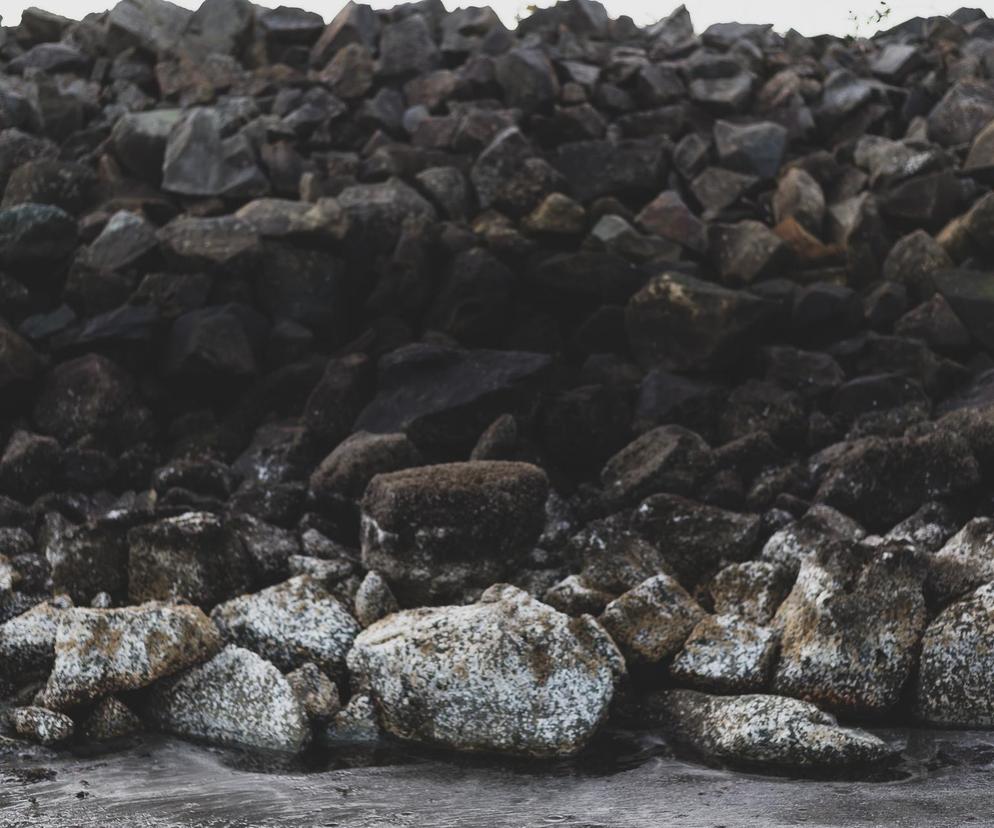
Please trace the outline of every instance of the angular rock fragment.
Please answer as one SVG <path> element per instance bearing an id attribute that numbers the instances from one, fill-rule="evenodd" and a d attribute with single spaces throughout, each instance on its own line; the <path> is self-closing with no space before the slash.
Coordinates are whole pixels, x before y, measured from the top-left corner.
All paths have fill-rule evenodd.
<path id="1" fill-rule="evenodd" d="M 772 628 L 759 625 L 735 615 L 709 615 L 699 621 L 692 631 L 670 667 L 670 674 L 677 682 L 707 691 L 740 693 L 758 691 L 765 688 L 777 653 L 778 635 Z"/>
<path id="2" fill-rule="evenodd" d="M 984 584 L 994 581 L 994 522 L 989 518 L 974 518 L 929 557 L 927 588 L 930 597 L 943 606 Z"/>
<path id="3" fill-rule="evenodd" d="M 734 362 L 755 339 L 774 312 L 774 305 L 745 291 L 731 290 L 699 279 L 671 271 L 655 277 L 631 299 L 626 310 L 626 326 L 632 347 L 641 362 L 674 370 L 723 366 Z"/>
<path id="4" fill-rule="evenodd" d="M 256 593 L 241 596 L 214 607 L 211 616 L 225 643 L 237 645 L 257 653 L 284 671 L 290 671 L 310 662 L 333 675 L 343 675 L 345 657 L 360 627 L 346 608 L 314 579 L 307 576 L 299 576 Z"/>
<path id="5" fill-rule="evenodd" d="M 113 696 L 109 696 L 100 701 L 93 710 L 81 723 L 80 732 L 88 739 L 96 741 L 115 739 L 135 733 L 141 730 L 141 722 L 137 715 L 125 704 Z"/>
<path id="6" fill-rule="evenodd" d="M 360 633 L 349 656 L 350 671 L 375 700 L 383 726 L 395 736 L 443 745 L 458 750 L 483 750 L 536 756 L 569 755 L 581 749 L 605 717 L 617 677 L 625 669 L 619 652 L 600 626 L 590 618 L 570 619 L 513 587 L 498 584 L 486 592 L 478 603 L 466 606 L 411 610 L 392 615 Z"/>
<path id="7" fill-rule="evenodd" d="M 600 622 L 618 645 L 630 665 L 655 664 L 678 652 L 697 623 L 705 615 L 704 611 L 673 578 L 661 573 L 649 579 L 611 602 L 599 617 Z"/>
<path id="8" fill-rule="evenodd" d="M 772 687 L 781 694 L 796 696 L 836 710 L 857 713 L 882 712 L 896 705 L 913 669 L 916 647 L 925 628 L 924 561 L 916 550 L 896 544 L 867 547 L 836 540 L 803 561 L 793 590 L 778 610 L 773 623 L 781 632 L 781 649 Z"/>
<path id="9" fill-rule="evenodd" d="M 399 606 L 395 597 L 386 581 L 376 571 L 370 571 L 364 577 L 355 595 L 354 608 L 354 616 L 361 626 L 365 628 L 379 620 L 399 610 Z"/>
<path id="10" fill-rule="evenodd" d="M 311 734 L 305 709 L 289 681 L 271 663 L 246 649 L 229 645 L 209 661 L 156 685 L 148 698 L 146 713 L 155 725 L 173 734 L 217 744 L 239 746 L 288 753 L 298 753 L 309 744 Z"/>

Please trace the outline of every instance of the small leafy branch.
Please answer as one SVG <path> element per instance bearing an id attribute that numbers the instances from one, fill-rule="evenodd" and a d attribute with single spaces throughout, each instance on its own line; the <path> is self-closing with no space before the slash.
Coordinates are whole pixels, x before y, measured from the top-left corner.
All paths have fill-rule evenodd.
<path id="1" fill-rule="evenodd" d="M 869 26 L 874 26 L 878 25 L 891 16 L 892 10 L 888 0 L 878 0 L 878 5 L 871 13 L 861 20 L 860 16 L 853 10 L 849 9 L 848 19 L 853 26 L 853 32 L 852 36 L 857 39 L 860 35 L 860 27 L 862 22 Z"/>

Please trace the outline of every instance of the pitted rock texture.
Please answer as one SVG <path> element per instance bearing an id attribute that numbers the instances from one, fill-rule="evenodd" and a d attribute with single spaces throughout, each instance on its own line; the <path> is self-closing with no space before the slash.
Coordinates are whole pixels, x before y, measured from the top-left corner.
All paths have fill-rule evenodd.
<path id="1" fill-rule="evenodd" d="M 252 650 L 286 672 L 312 662 L 334 675 L 344 676 L 345 658 L 360 627 L 351 613 L 312 576 L 302 575 L 254 594 L 241 596 L 218 606 L 211 612 L 211 618 L 217 627 L 224 642 Z"/>
<path id="2" fill-rule="evenodd" d="M 893 751 L 877 737 L 859 729 L 839 726 L 834 717 L 820 710 L 813 704 L 786 697 L 769 695 L 747 695 L 736 697 L 713 696 L 694 691 L 676 690 L 664 693 L 653 705 L 664 711 L 675 734 L 692 748 L 715 760 L 752 765 L 819 767 L 834 767 L 880 761 L 892 755 Z"/>
<path id="3" fill-rule="evenodd" d="M 772 687 L 779 693 L 800 697 L 834 710 L 855 713 L 876 713 L 895 707 L 914 667 L 915 649 L 925 628 L 926 616 L 924 593 L 925 562 L 919 550 L 898 544 L 886 543 L 875 547 L 834 540 L 803 562 L 792 591 L 777 612 L 772 624 L 781 632 L 780 653 Z"/>
<path id="4" fill-rule="evenodd" d="M 307 746 L 311 736 L 305 708 L 292 686 L 276 667 L 255 653 L 230 644 L 209 661 L 157 685 L 148 699 L 147 714 L 158 727 L 171 733 L 217 744 L 231 745 L 296 754 Z"/>
<path id="5" fill-rule="evenodd" d="M 45 704 L 57 710 L 68 709 L 116 692 L 141 688 L 211 656 L 219 647 L 220 639 L 209 619 L 196 607 L 150 603 L 118 609 L 68 609 L 60 613 L 56 629 L 54 666 L 44 691 Z"/>
<path id="6" fill-rule="evenodd" d="M 494 461 L 477 461 L 468 463 L 437 465 L 379 475 L 370 482 L 362 502 L 362 541 L 364 566 L 382 572 L 405 605 L 436 602 L 461 597 L 474 588 L 483 589 L 511 572 L 537 540 L 545 521 L 544 507 L 549 484 L 542 470 L 529 464 Z"/>
<path id="7" fill-rule="evenodd" d="M 497 585 L 488 590 L 475 605 L 408 610 L 390 616 L 360 633 L 349 656 L 349 667 L 361 687 L 366 688 L 376 703 L 383 726 L 396 736 L 430 742 L 461 750 L 481 750 L 540 756 L 573 754 L 583 746 L 606 715 L 618 676 L 625 671 L 621 655 L 604 630 L 590 616 L 572 619 L 535 600 L 513 586 Z"/>
<path id="8" fill-rule="evenodd" d="M 926 629 L 922 644 L 916 702 L 917 713 L 922 720 L 939 726 L 966 726 L 989 727 L 994 725 L 994 684 L 992 668 L 994 653 L 991 644 L 991 630 L 994 623 L 994 584 L 986 584 L 945 609 Z"/>

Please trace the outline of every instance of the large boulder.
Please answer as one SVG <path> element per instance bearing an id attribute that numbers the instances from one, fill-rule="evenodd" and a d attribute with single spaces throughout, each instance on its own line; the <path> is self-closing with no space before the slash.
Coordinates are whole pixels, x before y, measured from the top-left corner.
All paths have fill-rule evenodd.
<path id="1" fill-rule="evenodd" d="M 879 738 L 862 730 L 839 726 L 833 716 L 806 702 L 774 695 L 714 696 L 691 690 L 675 690 L 662 693 L 652 700 L 652 710 L 678 739 L 694 750 L 713 760 L 749 766 L 768 766 L 790 768 L 846 767 L 880 761 L 893 755 L 893 751 Z"/>
<path id="2" fill-rule="evenodd" d="M 894 542 L 875 547 L 842 541 L 829 542 L 802 562 L 793 590 L 780 607 L 772 624 L 781 631 L 781 649 L 772 687 L 779 693 L 799 697 L 832 709 L 859 714 L 879 713 L 895 707 L 913 670 L 917 646 L 925 627 L 926 617 L 923 587 L 926 567 L 921 552 Z"/>
<path id="3" fill-rule="evenodd" d="M 145 687 L 162 678 L 204 660 L 216 652 L 220 644 L 219 636 L 208 618 L 197 608 L 185 605 L 171 605 L 152 602 L 143 605 L 116 609 L 66 609 L 59 614 L 56 631 L 54 666 L 44 691 L 45 705 L 60 711 L 91 702 L 113 693 Z"/>
<path id="4" fill-rule="evenodd" d="M 345 658 L 359 629 L 359 625 L 346 608 L 315 579 L 305 574 L 256 593 L 235 598 L 214 608 L 211 617 L 225 642 L 252 650 L 284 671 L 291 671 L 310 661 L 333 675 L 344 676 Z"/>
<path id="5" fill-rule="evenodd" d="M 526 463 L 498 461 L 477 461 L 420 467 L 378 475 L 370 482 L 362 502 L 362 556 L 365 567 L 377 570 L 387 579 L 401 603 L 408 606 L 463 598 L 508 576 L 535 544 L 544 526 L 548 482 L 543 470 Z"/>
<path id="6" fill-rule="evenodd" d="M 368 689 L 379 708 L 382 725 L 393 735 L 462 750 L 480 750 L 539 756 L 575 754 L 605 719 L 617 677 L 625 669 L 619 652 L 602 628 L 588 616 L 574 620 L 509 585 L 495 585 L 474 605 L 408 610 L 386 617 L 359 634 L 348 659 L 349 667 L 360 686 Z"/>
<path id="7" fill-rule="evenodd" d="M 291 753 L 298 753 L 308 745 L 311 733 L 304 705 L 288 679 L 272 664 L 251 651 L 233 645 L 225 648 L 209 661 L 156 685 L 147 700 L 147 716 L 154 724 L 167 732 L 212 743 Z"/>

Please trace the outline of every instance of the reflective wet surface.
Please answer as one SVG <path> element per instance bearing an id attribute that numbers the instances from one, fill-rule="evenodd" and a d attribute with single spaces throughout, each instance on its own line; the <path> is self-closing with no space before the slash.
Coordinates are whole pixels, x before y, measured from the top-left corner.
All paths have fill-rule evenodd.
<path id="1" fill-rule="evenodd" d="M 576 828 L 626 828 L 776 826 L 973 826 L 994 824 L 994 732 L 891 731 L 877 733 L 905 749 L 896 765 L 868 778 L 793 779 L 786 775 L 764 775 L 711 767 L 674 755 L 661 737 L 651 734 L 607 733 L 576 761 L 547 764 L 502 761 L 484 757 L 462 757 L 394 745 L 376 750 L 317 754 L 291 761 L 205 747 L 157 736 L 144 736 L 102 751 L 55 752 L 32 748 L 0 757 L 0 826 L 107 828 L 185 826 L 206 828 L 332 826 L 355 828 L 380 827 L 541 828 L 555 825 Z"/>

